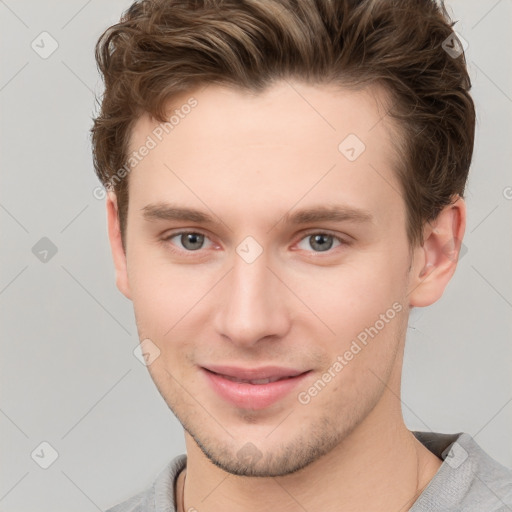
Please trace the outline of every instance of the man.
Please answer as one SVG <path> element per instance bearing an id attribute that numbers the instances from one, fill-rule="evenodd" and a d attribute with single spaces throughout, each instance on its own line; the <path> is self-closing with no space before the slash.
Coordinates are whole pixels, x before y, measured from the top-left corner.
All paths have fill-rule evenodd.
<path id="1" fill-rule="evenodd" d="M 105 82 L 105 94 L 92 131 L 96 172 L 107 189 L 108 228 L 119 290 L 132 301 L 146 365 L 162 397 L 184 427 L 187 453 L 172 460 L 151 487 L 109 511 L 413 511 L 512 511 L 512 472 L 491 458 L 467 433 L 410 432 L 404 424 L 400 404 L 400 380 L 409 311 L 437 302 L 454 273 L 467 219 L 463 195 L 473 149 L 475 114 L 464 57 L 444 7 L 429 1 L 267 0 L 138 1 L 99 39 L 96 56 Z"/>

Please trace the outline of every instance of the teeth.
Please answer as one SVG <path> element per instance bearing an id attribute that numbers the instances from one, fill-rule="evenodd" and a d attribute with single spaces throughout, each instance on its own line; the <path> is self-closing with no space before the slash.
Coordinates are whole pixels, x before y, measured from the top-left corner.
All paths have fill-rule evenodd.
<path id="1" fill-rule="evenodd" d="M 264 379 L 248 380 L 239 379 L 234 377 L 223 375 L 223 377 L 229 380 L 236 382 L 248 383 L 253 384 L 267 384 L 271 382 L 274 382 L 278 380 L 279 380 L 283 379 L 279 377 L 268 378 Z"/>

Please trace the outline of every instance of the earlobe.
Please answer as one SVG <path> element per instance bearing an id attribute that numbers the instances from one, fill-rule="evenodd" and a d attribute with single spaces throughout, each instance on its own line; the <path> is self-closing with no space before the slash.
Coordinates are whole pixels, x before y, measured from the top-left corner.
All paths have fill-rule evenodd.
<path id="1" fill-rule="evenodd" d="M 414 250 L 414 262 L 411 268 L 410 278 L 409 299 L 411 307 L 423 307 L 433 304 L 441 297 L 456 268 L 466 225 L 466 209 L 464 200 L 459 195 L 456 201 L 444 207 L 435 219 L 431 222 L 426 224 L 424 230 L 424 244 Z"/>
<path id="2" fill-rule="evenodd" d="M 116 273 L 116 286 L 127 298 L 131 300 L 127 270 L 126 254 L 123 248 L 121 235 L 116 194 L 109 190 L 106 200 L 108 230 L 108 234 Z"/>

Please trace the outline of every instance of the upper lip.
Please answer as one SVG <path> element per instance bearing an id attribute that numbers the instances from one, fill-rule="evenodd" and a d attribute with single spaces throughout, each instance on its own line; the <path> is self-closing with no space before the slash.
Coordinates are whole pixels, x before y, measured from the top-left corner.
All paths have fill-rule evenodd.
<path id="1" fill-rule="evenodd" d="M 256 368 L 244 368 L 231 366 L 215 365 L 209 365 L 202 368 L 223 375 L 245 380 L 254 380 L 258 379 L 292 377 L 305 373 L 304 371 L 295 369 L 275 366 L 267 366 Z"/>

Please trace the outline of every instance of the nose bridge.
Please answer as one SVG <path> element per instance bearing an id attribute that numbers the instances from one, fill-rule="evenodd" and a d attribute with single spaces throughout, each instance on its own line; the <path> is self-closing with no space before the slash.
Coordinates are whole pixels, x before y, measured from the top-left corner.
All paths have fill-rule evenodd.
<path id="1" fill-rule="evenodd" d="M 268 267 L 271 263 L 267 253 L 263 252 L 253 260 L 245 255 L 239 246 L 233 260 L 233 268 L 224 284 L 223 292 L 225 296 L 220 309 L 217 313 L 217 328 L 220 333 L 230 338 L 233 343 L 250 345 L 256 343 L 259 339 L 270 336 L 282 336 L 289 327 L 289 320 L 283 286 Z"/>

